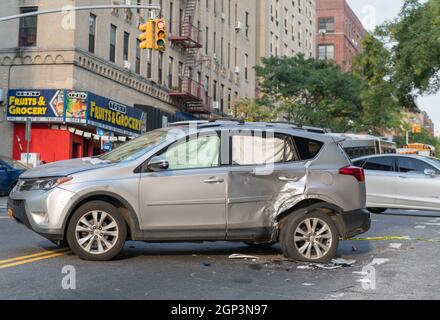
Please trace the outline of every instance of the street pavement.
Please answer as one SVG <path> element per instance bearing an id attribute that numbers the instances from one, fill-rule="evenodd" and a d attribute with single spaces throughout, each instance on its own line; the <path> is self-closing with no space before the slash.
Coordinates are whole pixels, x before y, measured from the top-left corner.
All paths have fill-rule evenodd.
<path id="1" fill-rule="evenodd" d="M 101 263 L 82 261 L 65 249 L 61 250 L 48 241 L 14 222 L 6 218 L 5 198 L 0 198 L 0 299 L 159 299 L 163 300 L 200 299 L 305 299 L 331 300 L 374 299 L 437 299 L 440 295 L 439 250 L 440 242 L 440 213 L 392 211 L 384 215 L 373 215 L 373 228 L 359 239 L 341 242 L 337 257 L 356 261 L 353 266 L 331 270 L 283 259 L 279 247 L 263 250 L 252 248 L 240 243 L 154 244 L 131 242 L 127 243 L 122 255 L 115 261 Z M 63 290 L 63 277 L 72 275 L 72 269 L 77 280 L 68 282 L 76 289 Z M 233 260 L 228 257 L 236 253 L 256 256 L 256 260 Z"/>

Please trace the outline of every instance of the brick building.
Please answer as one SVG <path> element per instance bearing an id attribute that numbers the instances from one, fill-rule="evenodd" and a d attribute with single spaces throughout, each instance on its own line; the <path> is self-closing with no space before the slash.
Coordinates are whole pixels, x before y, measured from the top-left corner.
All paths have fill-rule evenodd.
<path id="1" fill-rule="evenodd" d="M 351 70 L 354 56 L 361 50 L 361 42 L 366 33 L 359 19 L 352 10 L 345 0 L 317 0 L 317 53 L 318 59 L 329 59 L 333 60 L 340 65 L 343 70 L 347 72 Z"/>

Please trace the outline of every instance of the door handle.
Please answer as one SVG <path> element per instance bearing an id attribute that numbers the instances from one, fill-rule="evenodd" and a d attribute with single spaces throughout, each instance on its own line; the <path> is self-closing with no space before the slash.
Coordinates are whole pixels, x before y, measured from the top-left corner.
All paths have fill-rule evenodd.
<path id="1" fill-rule="evenodd" d="M 224 181 L 224 179 L 217 177 L 214 177 L 210 178 L 206 180 L 204 180 L 204 183 L 210 184 L 223 183 Z"/>
<path id="2" fill-rule="evenodd" d="M 279 177 L 279 180 L 285 182 L 297 182 L 301 179 L 298 177 L 293 178 L 283 177 Z"/>

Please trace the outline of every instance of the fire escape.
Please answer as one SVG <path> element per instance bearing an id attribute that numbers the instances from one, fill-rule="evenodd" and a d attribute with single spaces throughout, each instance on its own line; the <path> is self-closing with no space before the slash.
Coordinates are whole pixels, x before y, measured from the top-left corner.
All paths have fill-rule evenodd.
<path id="1" fill-rule="evenodd" d="M 168 40 L 172 43 L 181 47 L 184 52 L 184 57 L 183 74 L 179 76 L 179 87 L 171 92 L 169 96 L 176 98 L 185 108 L 187 112 L 195 114 L 211 114 L 211 97 L 209 97 L 209 90 L 200 83 L 201 79 L 197 81 L 193 79 L 194 73 L 198 66 L 203 64 L 199 55 L 200 48 L 202 48 L 201 39 L 201 32 L 198 28 L 194 26 L 194 19 L 196 12 L 198 0 L 187 0 L 183 18 L 178 35 L 170 35 Z"/>

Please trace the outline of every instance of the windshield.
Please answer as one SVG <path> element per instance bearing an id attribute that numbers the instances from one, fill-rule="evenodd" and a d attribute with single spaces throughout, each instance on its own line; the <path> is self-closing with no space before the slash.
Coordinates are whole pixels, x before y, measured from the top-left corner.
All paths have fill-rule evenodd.
<path id="1" fill-rule="evenodd" d="M 27 169 L 25 165 L 15 160 L 4 158 L 0 158 L 1 161 L 2 161 L 11 167 L 18 170 L 25 170 Z M 0 163 L 1 165 L 1 162 Z"/>
<path id="2" fill-rule="evenodd" d="M 169 131 L 157 130 L 146 134 L 136 139 L 126 143 L 119 147 L 109 152 L 98 157 L 99 160 L 108 161 L 114 163 L 118 162 L 135 160 L 139 158 L 157 146 L 171 138 L 172 136 Z"/>

